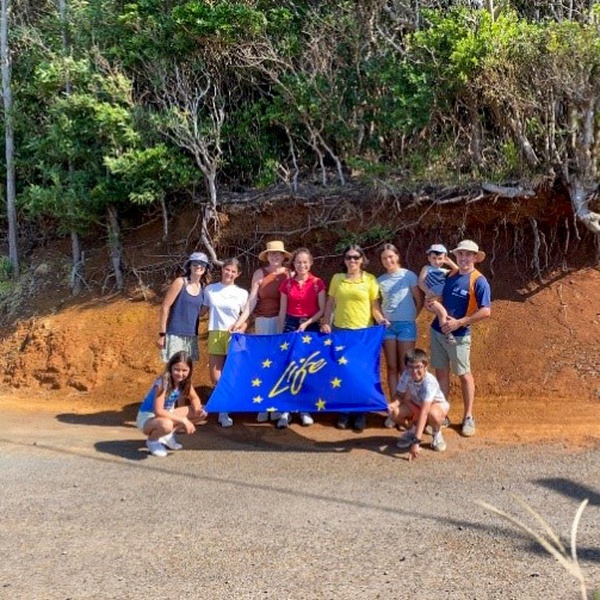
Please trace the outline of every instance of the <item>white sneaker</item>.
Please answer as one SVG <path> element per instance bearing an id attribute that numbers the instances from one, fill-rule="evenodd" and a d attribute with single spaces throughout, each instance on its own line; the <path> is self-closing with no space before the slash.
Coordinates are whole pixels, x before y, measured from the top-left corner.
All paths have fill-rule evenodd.
<path id="1" fill-rule="evenodd" d="M 300 413 L 301 424 L 306 427 L 310 426 L 314 424 L 314 421 L 312 417 L 309 413 Z"/>
<path id="2" fill-rule="evenodd" d="M 434 451 L 442 452 L 446 451 L 447 446 L 442 434 L 441 429 L 433 433 L 432 447 Z"/>
<path id="3" fill-rule="evenodd" d="M 283 412 L 285 413 L 281 413 L 281 415 L 278 421 L 277 422 L 277 428 L 283 429 L 288 427 L 291 420 L 291 416 L 289 412 Z"/>
<path id="4" fill-rule="evenodd" d="M 396 427 L 396 424 L 394 420 L 389 416 L 385 419 L 384 423 L 384 427 L 387 428 L 391 429 Z"/>
<path id="5" fill-rule="evenodd" d="M 475 435 L 475 422 L 473 417 L 466 417 L 463 422 L 461 432 L 462 436 L 466 437 L 470 437 Z"/>
<path id="6" fill-rule="evenodd" d="M 233 426 L 233 420 L 229 415 L 228 413 L 224 412 L 220 413 L 219 414 L 218 421 L 222 427 L 226 428 L 229 427 Z"/>
<path id="7" fill-rule="evenodd" d="M 161 444 L 174 451 L 181 450 L 183 447 L 177 440 L 174 433 L 172 432 L 167 435 L 162 437 L 158 440 Z"/>
<path id="8" fill-rule="evenodd" d="M 146 442 L 146 446 L 152 455 L 158 457 L 165 457 L 169 454 L 166 449 L 160 441 L 156 440 L 152 440 L 148 439 Z"/>
<path id="9" fill-rule="evenodd" d="M 265 412 L 261 412 L 257 414 L 257 422 L 261 423 L 269 421 L 269 413 Z"/>

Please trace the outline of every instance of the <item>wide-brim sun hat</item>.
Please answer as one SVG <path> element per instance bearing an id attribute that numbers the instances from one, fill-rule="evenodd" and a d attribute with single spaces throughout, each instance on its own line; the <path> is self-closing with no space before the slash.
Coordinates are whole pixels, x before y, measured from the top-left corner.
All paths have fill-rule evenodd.
<path id="1" fill-rule="evenodd" d="M 210 262 L 206 254 L 202 252 L 193 252 L 184 263 L 184 270 L 188 268 L 191 262 L 199 262 L 203 263 L 205 268 L 207 268 L 210 266 Z"/>
<path id="2" fill-rule="evenodd" d="M 278 240 L 267 242 L 266 249 L 261 252 L 258 257 L 261 261 L 267 261 L 267 254 L 270 252 L 280 252 L 284 254 L 287 259 L 291 259 L 291 253 L 286 250 L 283 242 Z"/>
<path id="3" fill-rule="evenodd" d="M 442 244 L 434 244 L 430 246 L 426 252 L 426 254 L 428 254 L 432 252 L 440 254 L 442 253 L 447 254 L 448 252 L 446 247 Z"/>
<path id="4" fill-rule="evenodd" d="M 474 241 L 470 240 L 462 240 L 455 249 L 451 251 L 454 255 L 459 251 L 467 251 L 476 253 L 475 262 L 477 263 L 481 262 L 486 259 L 486 254 L 484 251 L 480 250 L 478 245 Z"/>

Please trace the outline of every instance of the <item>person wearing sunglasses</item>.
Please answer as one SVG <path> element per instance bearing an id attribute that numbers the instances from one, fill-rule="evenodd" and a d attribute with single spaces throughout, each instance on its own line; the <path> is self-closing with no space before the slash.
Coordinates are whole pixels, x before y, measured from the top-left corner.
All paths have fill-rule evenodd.
<path id="1" fill-rule="evenodd" d="M 157 344 L 161 351 L 162 359 L 166 364 L 175 353 L 183 351 L 188 353 L 194 361 L 199 361 L 198 331 L 199 317 L 203 302 L 203 288 L 210 283 L 209 260 L 206 254 L 202 252 L 193 252 L 184 263 L 185 275 L 174 280 L 170 286 L 161 305 L 159 316 L 159 331 Z"/>
<path id="2" fill-rule="evenodd" d="M 360 329 L 372 326 L 376 322 L 380 324 L 388 324 L 381 311 L 379 303 L 379 287 L 375 276 L 365 271 L 368 261 L 360 245 L 352 244 L 345 249 L 343 255 L 343 272 L 335 274 L 330 282 L 327 301 L 321 329 L 322 333 L 331 333 L 332 329 Z M 342 413 L 337 423 L 338 429 L 346 429 L 351 426 L 353 430 L 359 432 L 363 431 L 366 425 L 366 413 Z"/>

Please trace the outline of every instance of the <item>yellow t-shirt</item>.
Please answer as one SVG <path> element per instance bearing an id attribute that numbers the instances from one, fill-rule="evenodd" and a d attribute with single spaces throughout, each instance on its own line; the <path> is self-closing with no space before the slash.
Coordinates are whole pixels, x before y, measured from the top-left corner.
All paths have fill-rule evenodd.
<path id="1" fill-rule="evenodd" d="M 338 328 L 359 329 L 373 325 L 373 320 L 371 312 L 371 302 L 379 296 L 379 288 L 376 278 L 371 274 L 363 271 L 361 279 L 356 281 L 349 280 L 344 272 L 333 275 L 327 294 L 335 299 L 335 311 L 333 325 Z"/>

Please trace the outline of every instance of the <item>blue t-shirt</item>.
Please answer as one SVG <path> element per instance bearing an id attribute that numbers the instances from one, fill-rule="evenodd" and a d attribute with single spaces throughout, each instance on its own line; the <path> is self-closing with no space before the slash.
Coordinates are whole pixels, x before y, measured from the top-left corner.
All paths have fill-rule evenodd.
<path id="1" fill-rule="evenodd" d="M 393 273 L 387 273 L 379 276 L 377 280 L 379 284 L 382 301 L 382 310 L 385 317 L 390 321 L 414 321 L 416 318 L 416 309 L 411 288 L 418 286 L 418 278 L 416 274 L 409 270 L 402 268 L 398 271 Z"/>
<path id="2" fill-rule="evenodd" d="M 447 278 L 444 287 L 442 297 L 442 304 L 446 309 L 449 316 L 456 319 L 460 319 L 466 315 L 469 302 L 469 293 L 471 273 L 463 274 L 458 273 Z M 486 278 L 481 274 L 475 281 L 474 290 L 477 307 L 477 309 L 491 306 L 491 291 L 490 286 Z M 452 332 L 454 336 L 461 337 L 470 334 L 470 326 L 466 326 L 458 329 Z M 441 329 L 437 317 L 432 324 L 432 328 L 441 333 Z"/>
<path id="3" fill-rule="evenodd" d="M 431 292 L 437 296 L 442 296 L 443 290 L 447 276 L 451 272 L 448 268 L 430 266 L 428 266 L 424 283 Z"/>
<path id="4" fill-rule="evenodd" d="M 153 383 L 152 387 L 144 399 L 139 409 L 140 412 L 154 412 L 154 402 L 157 391 L 163 383 L 163 378 L 159 378 Z M 174 408 L 181 395 L 181 390 L 175 389 L 170 392 L 169 395 L 165 397 L 164 405 L 164 409 L 168 411 Z"/>

